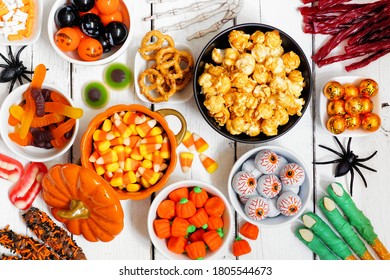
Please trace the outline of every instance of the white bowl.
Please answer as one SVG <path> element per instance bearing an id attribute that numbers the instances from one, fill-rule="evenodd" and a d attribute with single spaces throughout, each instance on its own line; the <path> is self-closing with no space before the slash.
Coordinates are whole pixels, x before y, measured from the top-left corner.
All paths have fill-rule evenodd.
<path id="1" fill-rule="evenodd" d="M 161 239 L 156 236 L 153 226 L 153 221 L 157 218 L 156 211 L 158 206 L 161 202 L 167 198 L 169 193 L 174 190 L 181 187 L 185 187 L 198 186 L 202 188 L 207 191 L 211 195 L 220 197 L 223 201 L 225 205 L 225 209 L 224 213 L 222 217 L 224 222 L 223 233 L 224 233 L 223 242 L 222 246 L 216 251 L 212 252 L 209 249 L 204 259 L 213 259 L 217 258 L 230 242 L 229 238 L 233 233 L 233 213 L 231 209 L 230 205 L 228 201 L 222 193 L 215 187 L 209 184 L 200 181 L 192 180 L 184 180 L 172 184 L 162 189 L 154 199 L 150 207 L 148 214 L 148 219 L 147 224 L 148 228 L 148 232 L 153 244 L 163 255 L 169 259 L 182 260 L 190 260 L 186 254 L 178 254 L 170 251 L 167 247 L 167 243 L 166 239 Z"/>
<path id="2" fill-rule="evenodd" d="M 131 22 L 133 18 L 132 11 L 127 7 L 130 7 L 129 0 L 121 0 L 120 9 L 123 15 L 123 22 L 128 28 L 128 36 L 125 42 L 120 46 L 114 46 L 110 52 L 104 53 L 100 59 L 95 61 L 84 61 L 80 59 L 77 53 L 77 50 L 72 52 L 64 52 L 57 47 L 54 41 L 54 36 L 58 29 L 55 23 L 54 18 L 55 13 L 58 8 L 68 3 L 68 0 L 58 0 L 54 2 L 48 17 L 48 35 L 50 43 L 54 49 L 57 53 L 59 55 L 66 60 L 71 63 L 82 65 L 90 66 L 103 65 L 109 63 L 113 61 L 117 58 L 126 50 L 130 43 L 133 36 L 134 28 L 133 29 L 134 23 Z"/>
<path id="3" fill-rule="evenodd" d="M 34 18 L 32 32 L 31 36 L 29 38 L 25 38 L 21 40 L 10 41 L 2 35 L 1 36 L 0 41 L 0 45 L 11 45 L 9 46 L 15 45 L 20 46 L 29 45 L 35 42 L 39 37 L 41 33 L 43 17 L 43 0 L 35 0 L 34 13 Z"/>
<path id="4" fill-rule="evenodd" d="M 328 100 L 324 94 L 323 89 L 326 83 L 325 83 L 321 89 L 320 96 L 320 116 L 321 124 L 324 130 L 329 134 L 333 136 L 342 137 L 357 137 L 366 136 L 370 135 L 376 132 L 369 132 L 360 127 L 354 130 L 350 130 L 346 129 L 343 133 L 337 134 L 338 135 L 332 133 L 327 129 L 326 124 L 329 117 L 327 112 L 327 108 Z M 335 77 L 326 82 L 333 81 L 337 81 L 343 85 L 349 83 L 353 84 L 358 87 L 361 81 L 369 77 L 353 76 L 338 76 L 340 77 Z M 383 89 L 379 88 L 379 93 L 375 96 L 371 98 L 374 106 L 373 113 L 380 115 L 381 104 L 380 103 L 380 96 L 379 98 L 380 93 Z"/>
<path id="5" fill-rule="evenodd" d="M 147 103 L 152 103 L 141 93 L 138 81 L 138 76 L 145 70 L 149 67 L 156 62 L 153 60 L 148 62 L 143 58 L 137 50 L 134 61 L 134 68 L 135 86 L 135 90 L 137 95 L 140 100 Z M 171 96 L 167 102 L 172 103 L 180 103 L 188 101 L 192 97 L 193 93 L 192 86 L 191 88 L 191 81 L 185 88 Z M 193 57 L 193 54 L 190 48 L 187 44 L 179 42 L 175 42 L 175 47 L 180 50 L 184 50 L 189 52 Z"/>
<path id="6" fill-rule="evenodd" d="M 244 219 L 249 222 L 257 225 L 261 227 L 275 227 L 285 225 L 297 219 L 304 211 L 310 201 L 312 189 L 312 180 L 310 174 L 307 172 L 308 168 L 302 159 L 296 154 L 290 150 L 276 146 L 261 146 L 253 149 L 247 152 L 239 158 L 233 166 L 229 175 L 228 182 L 228 192 L 230 201 L 238 214 Z M 293 162 L 301 166 L 305 171 L 305 180 L 301 186 L 298 194 L 301 199 L 302 205 L 300 211 L 296 214 L 292 216 L 285 216 L 281 214 L 275 217 L 269 217 L 259 221 L 255 221 L 249 218 L 245 213 L 245 205 L 241 203 L 237 194 L 233 189 L 232 182 L 234 175 L 241 170 L 243 163 L 250 159 L 254 159 L 257 153 L 263 150 L 271 150 L 280 155 L 286 158 L 289 163 Z"/>
<path id="7" fill-rule="evenodd" d="M 10 106 L 14 104 L 18 104 L 24 100 L 22 96 L 23 94 L 30 85 L 29 82 L 28 84 L 24 84 L 15 89 L 6 97 L 1 106 L 0 111 L 0 117 L 1 123 L 0 130 L 0 134 L 7 147 L 14 153 L 18 156 L 29 161 L 42 162 L 46 162 L 54 159 L 64 154 L 73 144 L 75 140 L 79 127 L 79 120 L 76 120 L 76 123 L 73 129 L 73 134 L 71 138 L 65 146 L 60 149 L 54 148 L 48 149 L 40 148 L 32 146 L 28 146 L 24 147 L 17 144 L 10 139 L 8 135 L 10 132 L 14 132 L 14 128 L 8 124 L 9 110 Z M 54 86 L 49 84 L 43 83 L 42 87 L 47 89 L 62 93 L 63 91 Z M 72 99 L 63 94 L 62 94 L 69 102 L 73 107 L 74 105 Z"/>

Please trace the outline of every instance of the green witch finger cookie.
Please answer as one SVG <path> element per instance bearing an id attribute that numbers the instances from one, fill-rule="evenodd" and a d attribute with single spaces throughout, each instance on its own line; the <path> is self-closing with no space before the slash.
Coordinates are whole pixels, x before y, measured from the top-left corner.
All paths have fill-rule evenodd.
<path id="1" fill-rule="evenodd" d="M 356 260 L 356 258 L 348 247 L 341 238 L 339 238 L 327 224 L 316 214 L 312 212 L 308 212 L 303 215 L 302 218 L 305 226 L 313 231 L 314 234 L 319 237 L 322 241 L 331 251 L 342 259 L 347 260 Z"/>
<path id="2" fill-rule="evenodd" d="M 309 229 L 303 226 L 296 228 L 295 234 L 298 238 L 300 240 L 313 252 L 318 255 L 321 260 L 339 260 L 339 258 L 323 244 L 321 240 Z"/>
<path id="3" fill-rule="evenodd" d="M 319 206 L 323 213 L 324 213 L 328 220 L 351 248 L 361 259 L 366 260 L 372 260 L 374 259 L 367 249 L 365 245 L 353 229 L 346 219 L 345 219 L 337 208 L 335 203 L 330 197 L 324 196 L 326 197 L 321 198 L 319 202 Z"/>
<path id="4" fill-rule="evenodd" d="M 358 209 L 351 197 L 344 189 L 342 185 L 338 183 L 333 183 L 328 186 L 327 191 L 329 195 L 336 203 L 342 210 L 347 217 L 350 223 L 367 242 L 371 246 L 381 259 L 390 260 L 390 254 L 386 248 L 379 239 L 370 221 L 364 214 L 360 209 Z"/>

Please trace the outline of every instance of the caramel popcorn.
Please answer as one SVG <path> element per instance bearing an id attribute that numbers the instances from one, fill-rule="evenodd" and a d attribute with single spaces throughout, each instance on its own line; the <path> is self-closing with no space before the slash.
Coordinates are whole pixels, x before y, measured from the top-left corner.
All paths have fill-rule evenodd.
<path id="1" fill-rule="evenodd" d="M 204 104 L 211 115 L 220 126 L 225 126 L 231 135 L 237 135 L 244 133 L 250 136 L 256 136 L 262 133 L 268 136 L 277 135 L 279 126 L 284 125 L 289 121 L 289 116 L 296 115 L 300 116 L 305 101 L 300 96 L 305 84 L 302 74 L 298 69 L 301 60 L 298 55 L 292 51 L 285 53 L 282 45 L 282 41 L 277 30 L 266 32 L 256 31 L 252 34 L 247 34 L 239 30 L 232 30 L 228 36 L 230 47 L 225 49 L 213 48 L 212 55 L 213 64 L 207 62 L 203 73 L 198 80 L 205 98 Z"/>

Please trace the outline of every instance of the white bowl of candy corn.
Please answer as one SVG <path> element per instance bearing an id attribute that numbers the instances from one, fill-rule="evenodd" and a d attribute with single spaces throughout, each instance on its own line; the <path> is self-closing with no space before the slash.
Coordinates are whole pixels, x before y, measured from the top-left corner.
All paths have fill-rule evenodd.
<path id="1" fill-rule="evenodd" d="M 166 257 L 170 259 L 182 260 L 195 259 L 215 259 L 221 256 L 230 242 L 230 237 L 232 236 L 234 228 L 233 219 L 233 213 L 228 201 L 222 193 L 214 186 L 200 181 L 192 180 L 186 180 L 174 183 L 162 189 L 153 200 L 148 215 L 148 232 L 154 246 Z M 192 206 L 193 213 L 182 211 L 181 207 L 188 209 Z M 183 213 L 191 213 L 186 216 Z"/>
<path id="2" fill-rule="evenodd" d="M 42 29 L 43 11 L 43 0 L 11 0 L 9 1 L 2 1 L 0 5 L 0 45 L 20 45 L 20 46 L 33 44 L 39 37 Z"/>
<path id="3" fill-rule="evenodd" d="M 310 200 L 312 188 L 309 170 L 303 160 L 296 154 L 290 150 L 276 146 L 261 146 L 253 149 L 241 156 L 233 166 L 228 178 L 228 192 L 231 203 L 240 216 L 247 221 L 259 226 L 268 227 L 273 227 L 287 224 L 299 217 L 307 206 Z"/>
<path id="4" fill-rule="evenodd" d="M 177 111 L 172 109 L 161 109 L 154 112 L 142 105 L 134 104 L 130 105 L 116 105 L 99 114 L 92 119 L 81 141 L 81 165 L 94 171 L 107 180 L 117 193 L 121 200 L 130 199 L 137 200 L 147 198 L 153 193 L 164 187 L 170 175 L 174 171 L 177 161 L 176 147 L 181 143 L 187 129 L 185 118 Z M 181 124 L 181 128 L 177 135 L 173 133 L 164 117 L 172 115 L 178 118 Z"/>

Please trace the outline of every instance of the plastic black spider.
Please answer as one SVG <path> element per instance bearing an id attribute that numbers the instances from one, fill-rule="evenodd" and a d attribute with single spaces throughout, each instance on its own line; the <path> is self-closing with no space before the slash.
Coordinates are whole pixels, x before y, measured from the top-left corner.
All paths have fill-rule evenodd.
<path id="1" fill-rule="evenodd" d="M 362 173 L 358 168 L 361 167 L 374 172 L 378 171 L 361 163 L 369 160 L 376 155 L 377 151 L 365 158 L 361 158 L 361 159 L 350 150 L 350 146 L 352 138 L 350 137 L 347 145 L 347 149 L 345 149 L 338 139 L 335 136 L 334 138 L 342 151 L 342 153 L 336 151 L 328 147 L 321 145 L 318 146 L 332 152 L 341 158 L 335 160 L 323 162 L 313 162 L 316 164 L 324 164 L 339 163 L 336 167 L 335 173 L 335 177 L 343 176 L 349 172 L 351 173 L 350 192 L 351 197 L 352 195 L 354 175 L 354 170 L 359 174 L 363 181 L 366 188 L 367 188 L 367 183 Z"/>
<path id="2" fill-rule="evenodd" d="M 0 68 L 1 67 L 5 69 L 0 73 L 0 83 L 3 83 L 11 81 L 11 84 L 9 90 L 10 94 L 17 79 L 21 86 L 23 83 L 22 78 L 26 79 L 27 81 L 31 82 L 30 78 L 25 75 L 28 74 L 33 74 L 33 71 L 29 71 L 25 69 L 27 69 L 19 59 L 21 52 L 27 47 L 25 46 L 21 47 L 14 58 L 11 47 L 9 45 L 8 54 L 9 60 L 4 55 L 0 53 L 1 58 L 8 64 L 0 64 Z"/>

